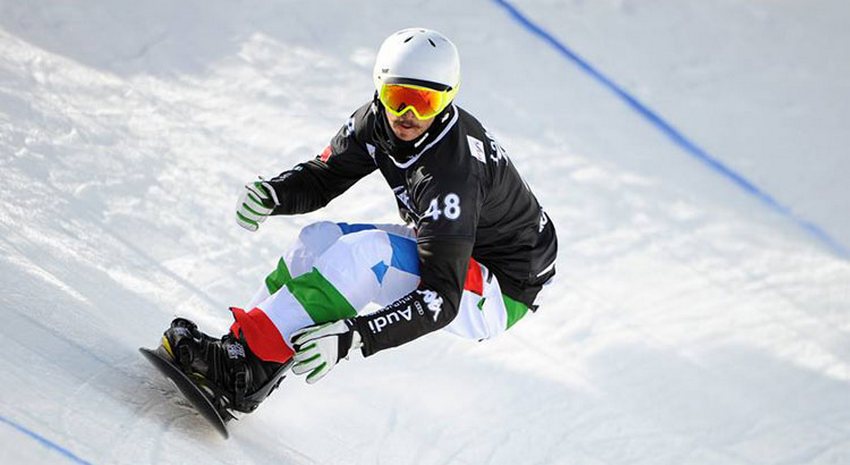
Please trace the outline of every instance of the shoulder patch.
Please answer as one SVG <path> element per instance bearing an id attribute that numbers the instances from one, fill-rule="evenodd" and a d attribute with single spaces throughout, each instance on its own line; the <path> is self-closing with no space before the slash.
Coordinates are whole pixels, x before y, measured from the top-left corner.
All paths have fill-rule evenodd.
<path id="1" fill-rule="evenodd" d="M 486 164 L 486 156 L 485 147 L 482 141 L 478 139 L 471 136 L 467 135 L 470 151 L 473 156 L 481 162 Z"/>

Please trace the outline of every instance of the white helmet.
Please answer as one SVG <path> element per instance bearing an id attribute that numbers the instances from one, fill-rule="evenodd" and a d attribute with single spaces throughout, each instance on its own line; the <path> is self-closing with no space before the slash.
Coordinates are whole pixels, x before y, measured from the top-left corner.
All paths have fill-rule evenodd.
<path id="1" fill-rule="evenodd" d="M 460 83 L 460 64 L 458 50 L 451 41 L 439 32 L 423 28 L 409 28 L 398 31 L 387 38 L 379 48 L 373 73 L 373 79 L 376 90 L 380 92 L 383 84 L 412 84 L 439 90 L 457 90 Z"/>

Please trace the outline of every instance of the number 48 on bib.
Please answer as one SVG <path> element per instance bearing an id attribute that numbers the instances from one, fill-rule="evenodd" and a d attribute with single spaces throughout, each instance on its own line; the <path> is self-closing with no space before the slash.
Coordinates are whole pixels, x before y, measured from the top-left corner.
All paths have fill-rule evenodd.
<path id="1" fill-rule="evenodd" d="M 460 199 L 458 195 L 453 193 L 448 193 L 442 200 L 442 211 L 440 208 L 440 197 L 433 198 L 423 216 L 426 217 L 430 217 L 434 220 L 438 220 L 442 216 L 453 221 L 459 219 L 461 212 L 460 203 Z"/>

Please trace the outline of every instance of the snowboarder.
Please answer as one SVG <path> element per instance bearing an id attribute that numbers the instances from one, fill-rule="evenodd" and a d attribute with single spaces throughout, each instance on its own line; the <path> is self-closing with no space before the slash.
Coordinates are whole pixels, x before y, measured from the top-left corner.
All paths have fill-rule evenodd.
<path id="1" fill-rule="evenodd" d="M 399 30 L 387 38 L 380 47 L 372 75 L 376 91 L 372 100 L 356 110 L 319 156 L 273 178 L 247 184 L 237 206 L 237 223 L 254 232 L 268 216 L 306 213 L 323 207 L 365 176 L 379 169 L 395 195 L 398 209 L 406 225 L 374 225 L 321 222 L 306 226 L 245 309 L 231 308 L 235 321 L 229 332 L 219 339 L 202 334 L 193 322 L 178 317 L 165 332 L 159 350 L 194 377 L 223 395 L 226 409 L 233 411 L 252 412 L 277 384 L 288 366 L 310 384 L 322 379 L 340 361 L 356 351 L 367 357 L 442 328 L 475 341 L 497 336 L 537 307 L 535 300 L 543 285 L 554 276 L 557 244 L 554 226 L 499 144 L 474 117 L 453 103 L 460 85 L 460 62 L 456 46 L 439 32 L 421 28 Z M 365 309 L 372 302 L 382 307 L 369 314 Z"/>

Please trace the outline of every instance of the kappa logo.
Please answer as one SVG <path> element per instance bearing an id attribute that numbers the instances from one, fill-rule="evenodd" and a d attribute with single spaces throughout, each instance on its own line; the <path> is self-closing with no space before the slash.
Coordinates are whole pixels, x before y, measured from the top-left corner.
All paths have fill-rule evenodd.
<path id="1" fill-rule="evenodd" d="M 484 143 L 478 139 L 468 135 L 467 137 L 470 150 L 471 154 L 482 163 L 486 163 L 486 155 Z"/>
<path id="2" fill-rule="evenodd" d="M 418 293 L 423 296 L 423 301 L 426 303 L 428 310 L 432 312 L 434 321 L 436 322 L 440 313 L 442 310 L 443 300 L 436 291 L 427 290 L 417 290 L 417 294 Z"/>
<path id="3" fill-rule="evenodd" d="M 410 197 L 404 186 L 400 186 L 393 188 L 393 192 L 399 200 L 408 210 L 412 212 L 416 212 L 412 205 Z"/>

